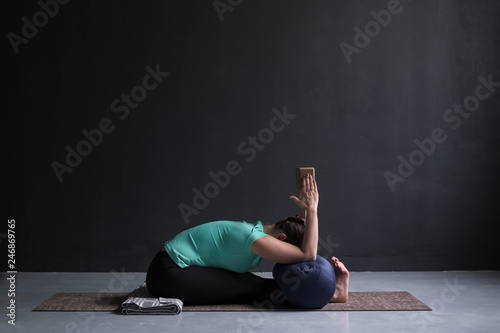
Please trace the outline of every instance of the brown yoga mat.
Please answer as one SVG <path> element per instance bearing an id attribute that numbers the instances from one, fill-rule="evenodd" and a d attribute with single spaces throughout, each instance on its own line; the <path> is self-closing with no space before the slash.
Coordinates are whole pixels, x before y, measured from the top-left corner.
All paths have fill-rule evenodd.
<path id="1" fill-rule="evenodd" d="M 314 310 L 317 311 L 431 311 L 431 309 L 415 297 L 409 293 L 400 291 L 398 292 L 353 292 L 349 293 L 349 301 L 346 303 L 330 303 L 321 309 Z M 81 312 L 89 311 L 94 312 L 116 312 L 121 311 L 121 303 L 128 297 L 128 293 L 56 293 L 32 311 Z M 245 311 L 304 311 L 304 309 L 299 309 L 286 303 L 282 304 L 275 304 L 270 301 L 251 304 L 206 305 L 201 306 L 185 305 L 182 309 L 183 312 L 202 312 L 217 311 L 221 312 L 228 311 L 238 312 Z"/>

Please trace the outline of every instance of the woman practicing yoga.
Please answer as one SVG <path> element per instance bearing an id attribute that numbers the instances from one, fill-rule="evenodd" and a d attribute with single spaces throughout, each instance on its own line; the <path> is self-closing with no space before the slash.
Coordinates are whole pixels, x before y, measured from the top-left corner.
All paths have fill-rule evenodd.
<path id="1" fill-rule="evenodd" d="M 290 199 L 294 201 L 301 210 L 300 216 L 289 217 L 285 220 L 272 224 L 225 221 L 219 221 L 202 224 L 182 232 L 166 243 L 153 259 L 148 269 L 146 283 L 150 293 L 156 297 L 177 298 L 188 304 L 213 304 L 250 302 L 258 298 L 269 296 L 272 291 L 279 288 L 275 280 L 262 278 L 246 271 L 257 266 L 262 258 L 278 263 L 287 264 L 316 260 L 318 244 L 318 218 L 317 213 L 319 197 L 316 181 L 308 174 L 302 178 L 302 188 L 298 195 L 289 194 Z M 331 257 L 336 277 L 336 285 L 334 294 L 330 302 L 346 302 L 348 298 L 349 271 L 337 258 Z"/>

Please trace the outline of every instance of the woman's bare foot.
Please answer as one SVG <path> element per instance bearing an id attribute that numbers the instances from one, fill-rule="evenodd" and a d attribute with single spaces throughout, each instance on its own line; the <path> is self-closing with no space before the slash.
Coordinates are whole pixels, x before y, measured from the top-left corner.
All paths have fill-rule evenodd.
<path id="1" fill-rule="evenodd" d="M 335 272 L 336 278 L 336 286 L 334 294 L 330 302 L 333 303 L 346 303 L 348 300 L 349 273 L 349 272 L 343 263 L 339 261 L 339 259 L 335 257 L 332 257 L 332 261 Z"/>

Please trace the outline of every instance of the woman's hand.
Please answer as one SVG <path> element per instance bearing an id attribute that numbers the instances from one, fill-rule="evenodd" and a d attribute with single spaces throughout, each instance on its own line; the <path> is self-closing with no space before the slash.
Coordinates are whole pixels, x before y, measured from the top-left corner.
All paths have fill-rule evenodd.
<path id="1" fill-rule="evenodd" d="M 319 196 L 316 182 L 311 174 L 305 174 L 302 180 L 302 188 L 298 196 L 293 195 L 293 193 L 290 193 L 289 196 L 296 204 L 300 208 L 307 211 L 312 209 L 317 210 L 319 200 Z"/>

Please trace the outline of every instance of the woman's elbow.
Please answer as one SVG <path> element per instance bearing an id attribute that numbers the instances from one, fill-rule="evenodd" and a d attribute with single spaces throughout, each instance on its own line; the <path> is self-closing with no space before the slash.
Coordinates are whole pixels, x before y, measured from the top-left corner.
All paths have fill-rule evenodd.
<path id="1" fill-rule="evenodd" d="M 304 258 L 303 259 L 304 262 L 311 261 L 316 261 L 317 257 L 317 252 L 315 253 L 305 254 Z"/>

